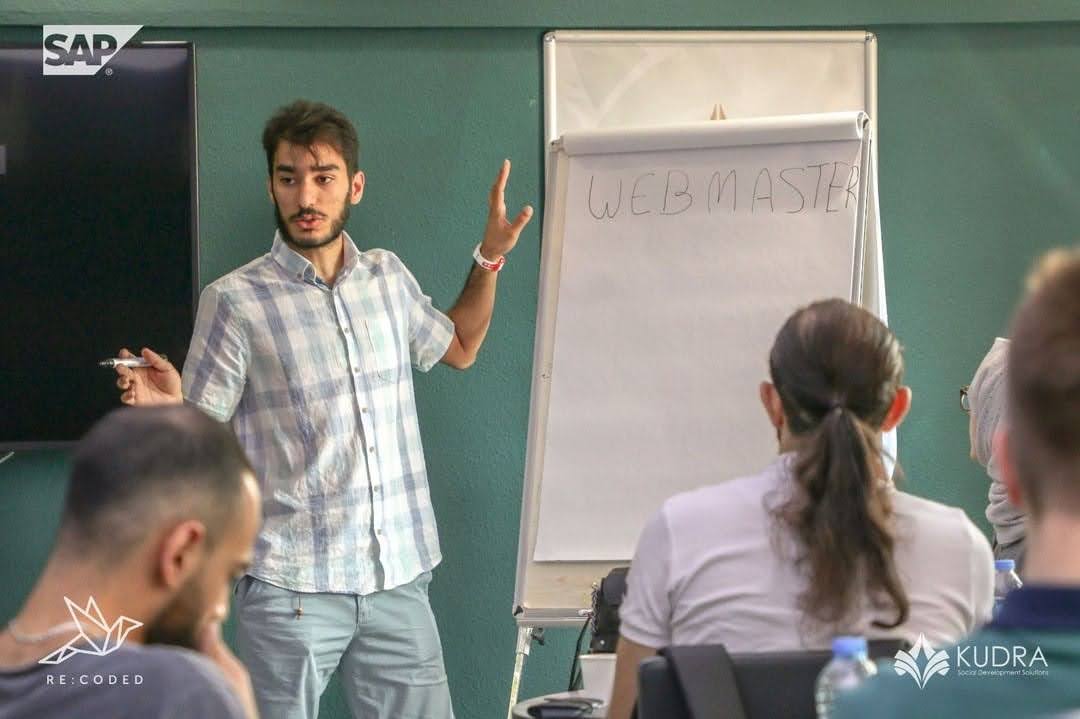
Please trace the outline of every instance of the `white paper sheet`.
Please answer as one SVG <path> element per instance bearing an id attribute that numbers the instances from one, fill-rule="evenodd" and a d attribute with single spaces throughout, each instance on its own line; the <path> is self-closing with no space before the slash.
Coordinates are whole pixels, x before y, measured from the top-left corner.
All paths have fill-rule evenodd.
<path id="1" fill-rule="evenodd" d="M 535 561 L 629 560 L 641 527 L 666 497 L 678 492 L 760 470 L 776 453 L 775 437 L 758 403 L 758 383 L 767 377 L 767 353 L 782 322 L 796 307 L 826 296 L 851 298 L 857 199 L 861 183 L 859 139 L 681 150 L 614 152 L 570 156 L 557 311 Z"/>

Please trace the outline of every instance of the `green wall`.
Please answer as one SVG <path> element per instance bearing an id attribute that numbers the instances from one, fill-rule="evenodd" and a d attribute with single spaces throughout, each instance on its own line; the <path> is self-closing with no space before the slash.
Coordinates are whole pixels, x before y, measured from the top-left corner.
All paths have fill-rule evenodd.
<path id="1" fill-rule="evenodd" d="M 691 0 L 668 6 L 626 2 L 618 12 L 599 12 L 603 5 L 535 3 L 493 12 L 489 3 L 461 2 L 456 13 L 424 3 L 358 4 L 336 11 L 275 3 L 264 13 L 203 2 L 203 10 L 172 11 L 163 2 L 116 2 L 89 14 L 64 1 L 0 8 L 0 41 L 39 42 L 41 22 L 130 22 L 151 24 L 139 39 L 190 39 L 196 43 L 198 70 L 202 280 L 208 282 L 267 249 L 273 228 L 259 138 L 262 122 L 275 107 L 298 96 L 325 100 L 342 108 L 359 125 L 368 189 L 348 228 L 362 246 L 386 246 L 400 254 L 440 307 L 455 299 L 483 225 L 486 191 L 502 157 L 515 161 L 509 192 L 510 206 L 542 200 L 542 33 L 555 27 L 820 26 L 867 28 L 879 34 L 881 204 L 891 322 L 904 343 L 916 405 L 901 434 L 900 455 L 910 491 L 962 506 L 981 524 L 986 478 L 967 458 L 967 432 L 956 396 L 994 337 L 1004 331 L 1027 265 L 1043 248 L 1077 240 L 1080 210 L 1080 11 L 1076 2 L 974 2 L 900 10 L 892 3 L 822 2 L 817 12 L 777 0 L 737 9 Z M 502 276 L 496 315 L 481 360 L 466 374 L 439 367 L 416 381 L 421 420 L 446 560 L 436 574 L 431 596 L 440 624 L 459 718 L 504 717 L 516 636 L 511 611 L 528 408 L 540 238 L 539 216 L 528 228 Z M 47 555 L 63 490 L 66 456 L 57 452 L 26 452 L 0 466 L 0 622 L 15 612 Z M 565 684 L 574 633 L 560 630 L 528 658 L 522 696 L 558 690 Z M 324 700 L 323 718 L 348 716 L 336 685 Z"/>
<path id="2" fill-rule="evenodd" d="M 388 2 L 311 3 L 301 6 L 291 0 L 261 0 L 257 3 L 236 0 L 97 0 L 91 9 L 84 0 L 3 0 L 0 4 L 0 24 L 35 25 L 46 23 L 136 23 L 156 27 L 232 27 L 495 28 L 515 27 L 536 28 L 703 28 L 806 26 L 875 26 L 895 24 L 1030 22 L 1080 19 L 1080 8 L 1074 0 L 949 0 L 902 0 L 898 2 L 857 0 L 815 0 L 806 3 L 787 0 L 761 0 L 721 3 L 698 0 L 668 0 L 660 4 L 637 0 L 570 2 L 563 0 L 536 0 L 516 3 L 473 0 L 439 3 L 428 0 L 399 0 Z"/>

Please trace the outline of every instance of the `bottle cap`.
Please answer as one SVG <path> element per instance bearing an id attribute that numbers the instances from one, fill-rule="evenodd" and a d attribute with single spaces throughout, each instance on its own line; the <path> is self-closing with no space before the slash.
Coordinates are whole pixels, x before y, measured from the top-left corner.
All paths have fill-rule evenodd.
<path id="1" fill-rule="evenodd" d="M 832 649 L 834 656 L 848 658 L 867 655 L 867 643 L 865 638 L 861 636 L 839 636 L 832 639 Z"/>
<path id="2" fill-rule="evenodd" d="M 1015 560 L 1011 559 L 999 559 L 994 561 L 995 571 L 1015 571 Z"/>

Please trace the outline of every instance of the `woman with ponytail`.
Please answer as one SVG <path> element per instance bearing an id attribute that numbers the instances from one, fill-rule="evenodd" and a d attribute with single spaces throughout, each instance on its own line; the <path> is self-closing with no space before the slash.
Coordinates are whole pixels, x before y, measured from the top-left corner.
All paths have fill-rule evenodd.
<path id="1" fill-rule="evenodd" d="M 844 634 L 902 638 L 914 643 L 922 633 L 933 646 L 953 642 L 988 620 L 993 602 L 993 556 L 988 542 L 962 511 L 896 490 L 881 461 L 881 435 L 903 421 L 911 402 L 911 390 L 902 384 L 903 366 L 898 338 L 872 314 L 843 300 L 825 300 L 800 309 L 780 329 L 769 357 L 770 381 L 760 384 L 760 398 L 778 439 L 779 457 L 760 474 L 727 481 L 670 498 L 644 529 L 628 578 L 628 593 L 622 605 L 615 688 L 609 718 L 627 719 L 636 699 L 636 667 L 643 658 L 668 645 L 724 644 L 731 653 L 828 648 L 832 636 Z"/>

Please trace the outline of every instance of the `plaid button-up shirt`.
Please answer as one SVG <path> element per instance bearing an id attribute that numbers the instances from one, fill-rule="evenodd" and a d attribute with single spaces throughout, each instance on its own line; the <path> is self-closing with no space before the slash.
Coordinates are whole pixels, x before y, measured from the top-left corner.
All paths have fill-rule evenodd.
<path id="1" fill-rule="evenodd" d="M 346 233 L 343 267 L 332 287 L 320 280 L 310 262 L 289 248 L 278 234 L 270 252 L 208 285 L 200 297 L 195 329 L 182 375 L 184 399 L 221 421 L 229 421 L 255 468 L 262 489 L 264 522 L 257 540 L 251 575 L 296 591 L 368 593 L 403 585 L 439 563 L 441 556 L 419 431 L 410 364 L 425 372 L 444 356 L 455 327 L 421 291 L 416 280 L 395 254 L 379 248 L 360 253 Z"/>

